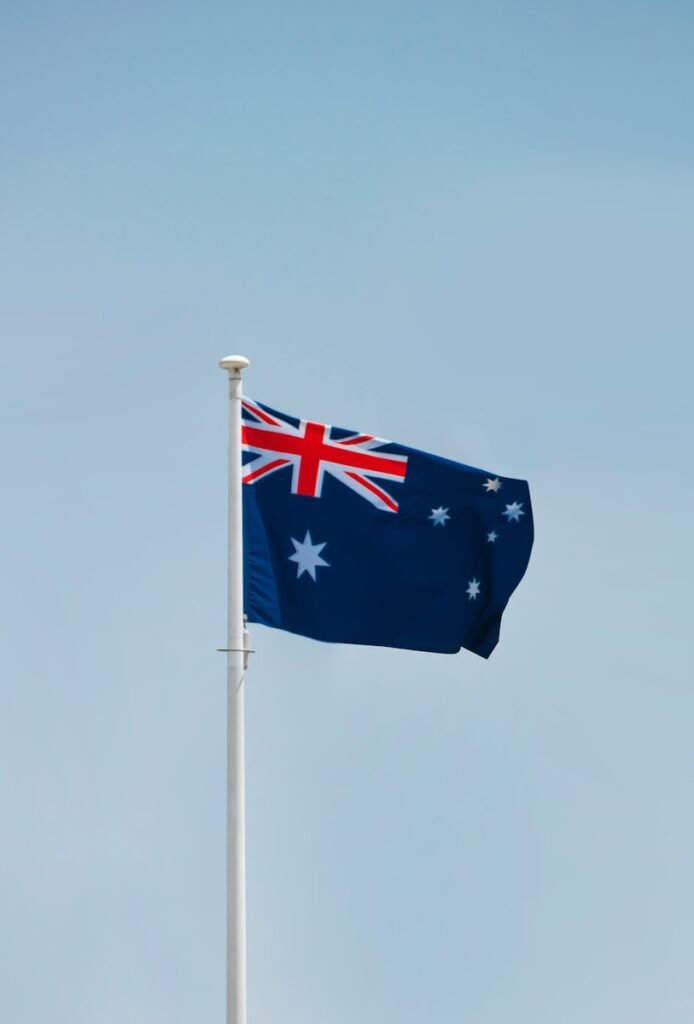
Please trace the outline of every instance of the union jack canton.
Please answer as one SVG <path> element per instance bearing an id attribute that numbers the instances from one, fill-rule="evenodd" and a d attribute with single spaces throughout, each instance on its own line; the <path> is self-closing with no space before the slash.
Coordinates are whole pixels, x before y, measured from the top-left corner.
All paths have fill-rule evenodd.
<path id="1" fill-rule="evenodd" d="M 316 498 L 321 497 L 324 475 L 328 474 L 368 500 L 376 507 L 394 513 L 398 511 L 397 501 L 386 491 L 375 483 L 374 478 L 403 482 L 406 476 L 408 456 L 378 453 L 388 442 L 368 434 L 352 433 L 342 437 L 332 437 L 333 428 L 313 421 L 299 420 L 297 426 L 278 417 L 250 399 L 245 399 L 242 406 L 252 421 L 242 427 L 243 450 L 259 457 L 246 466 L 242 482 L 250 484 L 288 466 L 292 467 L 291 493 Z"/>

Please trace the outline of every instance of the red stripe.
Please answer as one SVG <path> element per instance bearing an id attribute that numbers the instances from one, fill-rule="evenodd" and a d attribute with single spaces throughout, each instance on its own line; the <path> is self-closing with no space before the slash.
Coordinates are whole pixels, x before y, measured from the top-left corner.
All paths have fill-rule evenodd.
<path id="1" fill-rule="evenodd" d="M 323 442 L 326 431 L 326 427 L 322 424 L 308 421 L 305 425 L 303 440 L 303 450 L 299 465 L 299 471 L 297 481 L 297 493 L 306 496 L 316 496 L 318 492 L 318 479 L 324 446 Z"/>
<path id="2" fill-rule="evenodd" d="M 398 505 L 387 493 L 377 486 L 358 474 L 346 472 L 346 475 L 363 487 L 370 491 L 381 499 L 386 506 L 394 512 L 398 512 Z"/>
<path id="3" fill-rule="evenodd" d="M 406 459 L 400 460 L 394 457 L 368 452 L 351 451 L 334 443 L 317 443 L 314 437 L 296 436 L 268 431 L 245 423 L 242 429 L 243 443 L 253 448 L 304 457 L 310 454 L 311 462 L 315 459 L 357 470 L 374 473 L 381 472 L 404 479 L 407 471 Z"/>
<path id="4" fill-rule="evenodd" d="M 257 479 L 279 467 L 290 465 L 290 461 L 285 459 L 278 459 L 256 470 L 249 473 L 243 477 L 243 482 L 248 483 L 252 483 Z"/>
<path id="5" fill-rule="evenodd" d="M 346 446 L 358 444 L 374 440 L 374 436 L 362 434 L 354 437 L 341 440 L 339 440 L 335 443 Z"/>
<path id="6" fill-rule="evenodd" d="M 280 423 L 253 403 L 245 400 L 242 403 L 245 409 L 269 425 L 278 426 L 281 424 Z"/>
<path id="7" fill-rule="evenodd" d="M 278 432 L 271 432 L 244 422 L 242 426 L 242 442 L 251 447 L 265 450 L 294 455 L 299 455 L 303 453 L 304 443 L 303 438 Z"/>

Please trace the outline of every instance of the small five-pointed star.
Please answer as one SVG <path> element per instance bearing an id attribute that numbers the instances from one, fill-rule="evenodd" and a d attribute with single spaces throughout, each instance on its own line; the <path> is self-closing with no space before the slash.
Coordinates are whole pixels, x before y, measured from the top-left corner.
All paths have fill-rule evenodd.
<path id="1" fill-rule="evenodd" d="M 487 542 L 490 543 L 495 543 L 498 537 L 498 534 L 493 530 L 487 534 Z"/>
<path id="2" fill-rule="evenodd" d="M 489 478 L 482 484 L 488 493 L 495 493 L 499 491 L 502 486 L 502 484 L 499 478 Z"/>
<path id="3" fill-rule="evenodd" d="M 310 531 L 307 530 L 303 543 L 291 537 L 295 552 L 287 558 L 297 563 L 297 579 L 301 577 L 304 572 L 308 573 L 315 582 L 316 580 L 316 568 L 330 565 L 320 555 L 327 542 L 313 545 L 311 538 Z"/>
<path id="4" fill-rule="evenodd" d="M 520 517 L 526 513 L 522 510 L 523 502 L 514 501 L 513 503 L 507 504 L 505 510 L 502 515 L 506 516 L 509 523 L 512 521 L 519 522 Z"/>
<path id="5" fill-rule="evenodd" d="M 448 514 L 449 508 L 440 507 L 431 510 L 431 514 L 427 518 L 432 520 L 434 526 L 440 525 L 445 526 L 446 521 L 451 518 Z"/>
<path id="6" fill-rule="evenodd" d="M 476 599 L 480 592 L 481 583 L 475 578 L 468 582 L 467 593 L 470 601 Z"/>

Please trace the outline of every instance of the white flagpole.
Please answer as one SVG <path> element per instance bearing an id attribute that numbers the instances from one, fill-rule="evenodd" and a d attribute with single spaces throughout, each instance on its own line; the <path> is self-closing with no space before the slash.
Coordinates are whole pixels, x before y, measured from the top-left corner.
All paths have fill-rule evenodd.
<path id="1" fill-rule="evenodd" d="M 227 650 L 228 709 L 227 716 L 227 1024 L 246 1024 L 246 922 L 244 701 L 245 653 L 243 607 L 242 463 L 241 429 L 242 370 L 249 366 L 249 360 L 242 356 L 234 355 L 221 360 L 219 366 L 228 372 L 229 387 L 228 564 L 228 617 Z"/>

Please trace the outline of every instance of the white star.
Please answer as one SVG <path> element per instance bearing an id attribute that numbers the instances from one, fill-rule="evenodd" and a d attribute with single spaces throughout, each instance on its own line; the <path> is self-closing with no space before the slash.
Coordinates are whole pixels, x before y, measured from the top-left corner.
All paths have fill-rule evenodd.
<path id="1" fill-rule="evenodd" d="M 487 539 L 488 543 L 493 543 L 497 540 L 498 536 L 499 535 L 493 530 L 487 534 Z"/>
<path id="2" fill-rule="evenodd" d="M 426 518 L 432 520 L 434 526 L 440 525 L 444 526 L 447 520 L 451 518 L 448 514 L 449 509 L 447 508 L 440 507 L 431 510 L 431 515 Z"/>
<path id="3" fill-rule="evenodd" d="M 523 502 L 515 502 L 507 504 L 505 510 L 502 514 L 507 517 L 509 523 L 512 521 L 519 522 L 520 516 L 525 514 L 522 510 Z"/>
<path id="4" fill-rule="evenodd" d="M 469 581 L 467 591 L 470 601 L 476 599 L 480 592 L 481 583 L 475 578 L 473 580 Z"/>
<path id="5" fill-rule="evenodd" d="M 314 545 L 312 542 L 310 532 L 307 530 L 304 541 L 300 542 L 293 538 L 290 539 L 295 548 L 295 554 L 288 556 L 289 560 L 293 561 L 297 563 L 297 580 L 305 572 L 309 573 L 312 579 L 316 582 L 316 567 L 330 565 L 325 560 L 320 557 L 320 553 L 325 546 L 327 542 Z"/>
<path id="6" fill-rule="evenodd" d="M 482 484 L 488 493 L 491 492 L 495 493 L 499 491 L 502 486 L 502 482 L 497 478 L 489 478 Z"/>

